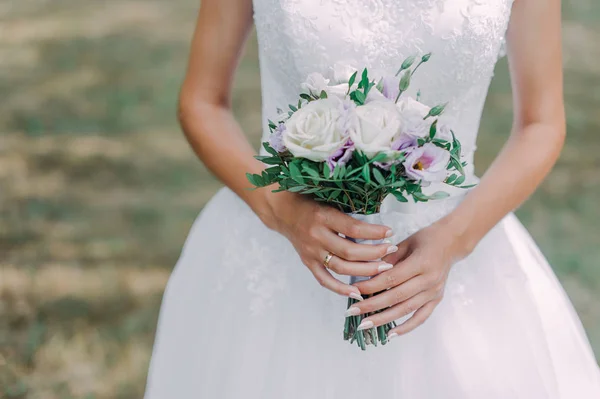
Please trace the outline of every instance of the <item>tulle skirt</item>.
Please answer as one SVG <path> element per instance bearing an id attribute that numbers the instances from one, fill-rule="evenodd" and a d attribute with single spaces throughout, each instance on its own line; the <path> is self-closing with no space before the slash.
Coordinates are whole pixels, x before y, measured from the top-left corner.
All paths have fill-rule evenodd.
<path id="1" fill-rule="evenodd" d="M 397 338 L 385 346 L 370 347 L 364 352 L 342 339 L 346 299 L 320 287 L 285 238 L 267 229 L 243 202 L 228 189 L 222 189 L 205 208 L 194 224 L 165 292 L 147 386 L 145 399 L 364 399 L 600 399 L 600 372 L 584 330 L 569 300 L 540 251 L 515 216 L 510 214 L 483 239 L 470 256 L 454 265 L 447 282 L 444 299 L 425 323 L 411 333 Z M 387 223 L 397 233 L 395 240 L 401 240 L 445 215 L 458 203 L 456 197 L 445 200 L 403 206 L 387 205 Z"/>

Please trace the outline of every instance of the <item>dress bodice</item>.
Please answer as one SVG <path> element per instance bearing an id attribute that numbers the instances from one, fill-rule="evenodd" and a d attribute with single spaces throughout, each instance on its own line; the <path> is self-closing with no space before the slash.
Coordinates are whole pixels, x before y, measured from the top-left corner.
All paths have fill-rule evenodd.
<path id="1" fill-rule="evenodd" d="M 277 107 L 283 108 L 297 100 L 301 84 L 311 72 L 319 72 L 327 76 L 335 63 L 349 64 L 358 69 L 369 68 L 371 76 L 394 74 L 405 57 L 433 52 L 432 58 L 414 75 L 408 95 L 414 95 L 420 89 L 422 101 L 431 106 L 448 102 L 444 116 L 461 141 L 467 157 L 472 159 L 480 119 L 485 99 L 508 24 L 513 0 L 254 0 L 255 22 L 258 36 L 263 98 L 263 119 L 275 119 Z"/>

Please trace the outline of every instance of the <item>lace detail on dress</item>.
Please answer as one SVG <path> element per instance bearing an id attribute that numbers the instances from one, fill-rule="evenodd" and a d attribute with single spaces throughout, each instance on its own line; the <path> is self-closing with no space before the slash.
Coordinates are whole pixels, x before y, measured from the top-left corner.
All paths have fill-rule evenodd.
<path id="1" fill-rule="evenodd" d="M 259 41 L 262 79 L 264 120 L 275 117 L 277 107 L 284 107 L 295 99 L 301 83 L 311 71 L 326 74 L 335 63 L 347 63 L 359 68 L 367 67 L 377 74 L 394 74 L 403 59 L 410 55 L 432 52 L 433 56 L 414 77 L 408 95 L 415 95 L 420 88 L 424 101 L 429 105 L 449 102 L 444 118 L 453 125 L 467 152 L 474 150 L 478 126 L 485 98 L 509 20 L 512 0 L 254 0 L 255 18 Z"/>

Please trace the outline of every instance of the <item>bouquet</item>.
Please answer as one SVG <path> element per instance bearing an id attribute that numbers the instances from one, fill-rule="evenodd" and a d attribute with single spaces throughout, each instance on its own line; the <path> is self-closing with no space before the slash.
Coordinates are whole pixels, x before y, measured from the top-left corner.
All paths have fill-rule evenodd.
<path id="1" fill-rule="evenodd" d="M 262 144 L 268 155 L 255 157 L 268 166 L 261 174 L 246 174 L 249 182 L 257 188 L 278 184 L 273 192 L 289 191 L 311 196 L 357 218 L 378 213 L 385 197 L 392 194 L 398 201 L 406 202 L 411 198 L 418 203 L 443 198 L 449 195 L 440 191 L 427 195 L 421 189 L 433 183 L 443 182 L 449 185 L 466 188 L 463 168 L 467 165 L 461 161 L 461 145 L 451 128 L 438 120 L 447 105 L 441 104 L 430 107 L 420 101 L 420 92 L 415 98 L 405 95 L 415 71 L 430 59 L 431 53 L 418 58 L 414 55 L 404 60 L 396 74 L 373 80 L 366 68 L 360 72 L 348 66 L 336 65 L 333 69 L 333 79 L 327 79 L 319 73 L 311 73 L 303 85 L 297 103 L 290 105 L 288 111 L 279 110 L 277 121 L 269 121 L 270 138 Z M 365 331 L 356 329 L 364 315 L 347 317 L 344 328 L 344 339 L 356 343 L 363 351 L 368 344 L 387 343 L 387 332 L 396 325 L 392 323 Z M 355 303 L 355 299 L 349 298 L 348 307 Z"/>

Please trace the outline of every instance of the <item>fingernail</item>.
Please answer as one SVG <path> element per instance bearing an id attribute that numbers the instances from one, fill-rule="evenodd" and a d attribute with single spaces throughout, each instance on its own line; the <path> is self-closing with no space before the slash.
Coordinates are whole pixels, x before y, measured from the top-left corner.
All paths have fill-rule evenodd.
<path id="1" fill-rule="evenodd" d="M 390 332 L 392 333 L 389 333 L 387 337 L 388 341 L 398 336 L 398 334 L 394 332 Z"/>
<path id="2" fill-rule="evenodd" d="M 345 314 L 346 317 L 359 315 L 360 313 L 360 309 L 357 307 L 351 306 L 353 307 L 348 308 Z"/>
<path id="3" fill-rule="evenodd" d="M 386 238 L 389 238 L 393 236 L 394 234 L 392 230 L 391 229 L 387 231 L 385 235 Z"/>
<path id="4" fill-rule="evenodd" d="M 361 295 L 354 293 L 356 292 L 351 292 L 349 295 L 350 298 L 360 301 L 364 300 L 364 299 Z"/>
<path id="5" fill-rule="evenodd" d="M 368 321 L 366 320 L 362 322 L 357 328 L 358 331 L 371 328 L 375 325 L 374 324 L 372 321 Z"/>
<path id="6" fill-rule="evenodd" d="M 385 239 L 381 241 L 383 242 L 381 243 L 390 244 L 392 243 L 392 241 L 388 239 Z"/>
<path id="7" fill-rule="evenodd" d="M 388 246 L 386 253 L 386 255 L 393 253 L 397 251 L 398 251 L 398 247 L 394 245 L 389 247 Z"/>
<path id="8" fill-rule="evenodd" d="M 393 265 L 388 263 L 384 263 L 378 267 L 378 272 L 383 272 L 392 269 L 394 267 Z"/>

